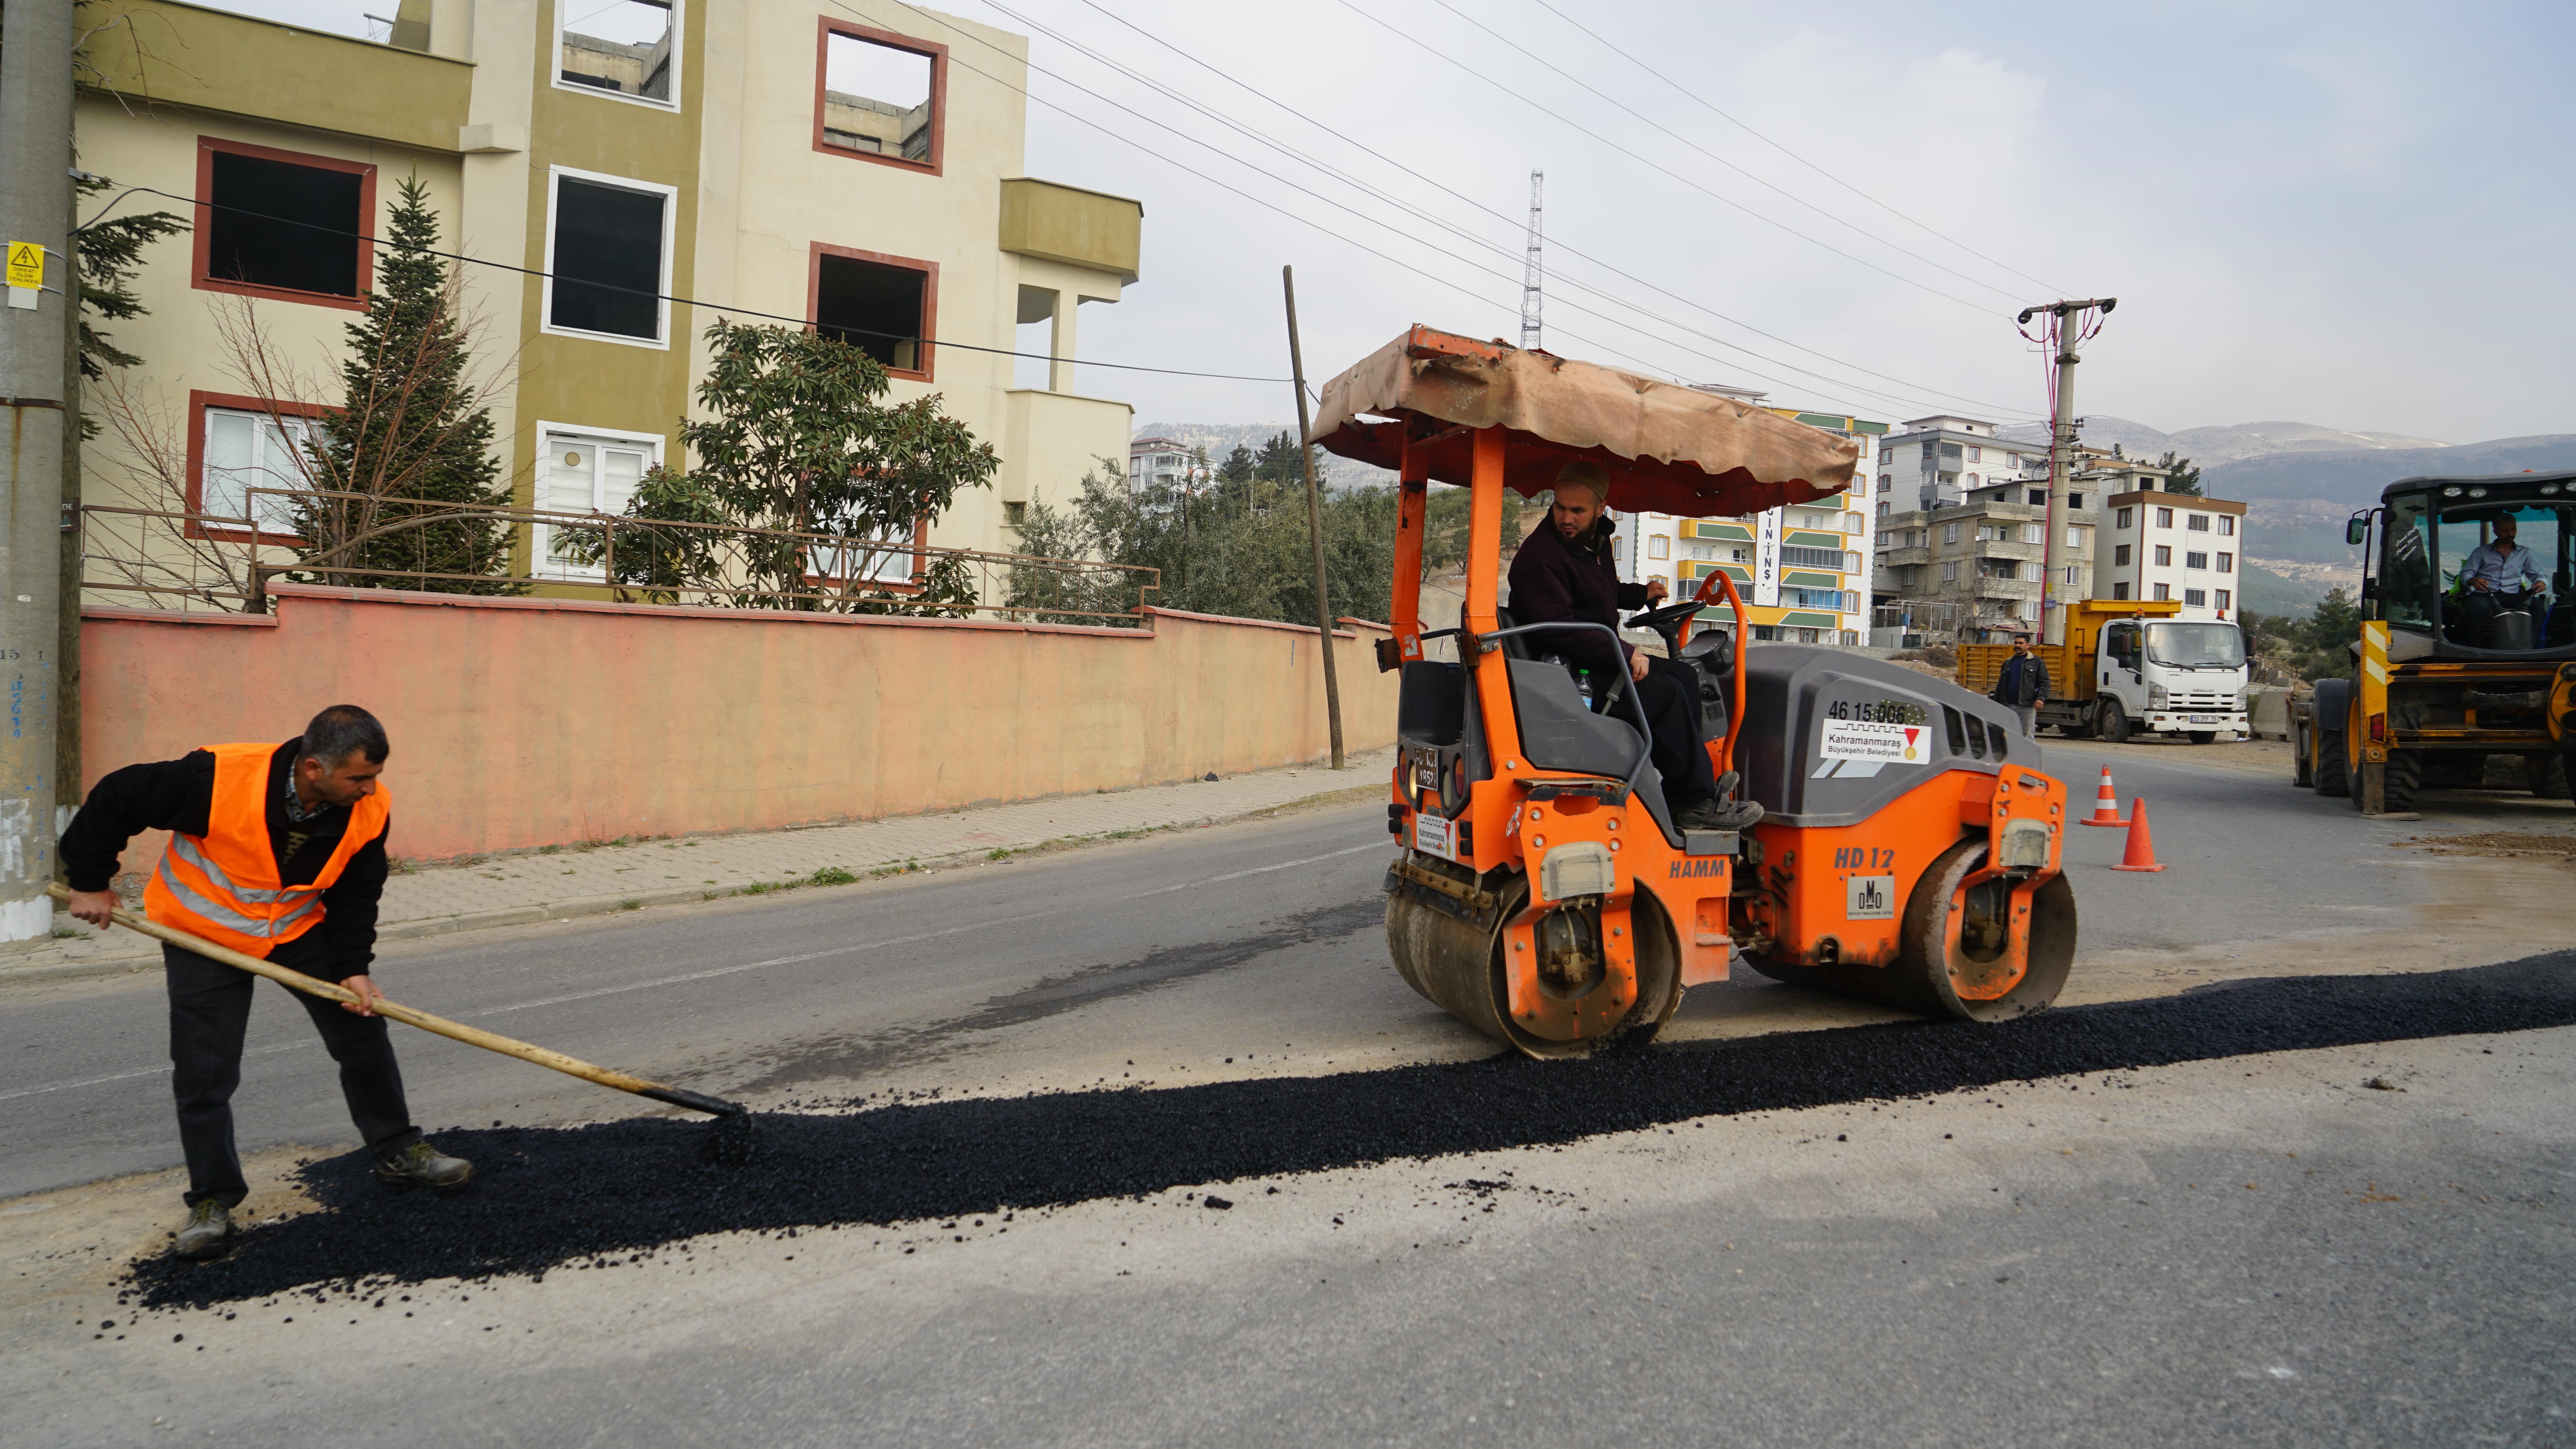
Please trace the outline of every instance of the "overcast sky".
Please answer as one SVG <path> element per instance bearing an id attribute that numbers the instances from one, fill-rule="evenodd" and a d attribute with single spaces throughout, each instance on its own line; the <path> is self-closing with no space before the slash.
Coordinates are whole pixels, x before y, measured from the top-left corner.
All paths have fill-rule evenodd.
<path id="1" fill-rule="evenodd" d="M 951 0 L 949 12 L 1033 36 L 1032 104 L 1028 172 L 1144 201 L 1144 276 L 1119 305 L 1084 307 L 1080 351 L 1087 358 L 1277 378 L 1286 372 L 1278 267 L 1297 266 L 1309 378 L 1319 381 L 1416 322 L 1516 340 L 1528 171 L 1546 170 L 1548 349 L 1663 376 L 1768 388 L 1775 399 L 1889 420 L 1948 410 L 2009 421 L 2046 411 L 2041 359 L 2016 333 L 2012 312 L 2059 295 L 2121 299 L 2080 369 L 2079 408 L 2167 429 L 2280 419 L 2453 440 L 2575 430 L 2576 166 L 2576 8 L 2561 4 L 1856 4 L 1795 7 L 1609 0 L 1307 0 L 1295 6 L 1135 0 L 998 0 Z M 1150 375 L 1083 368 L 1080 390 L 1134 402 L 1140 422 L 1257 422 L 1289 415 L 1287 386 Z M 233 0 L 231 8 L 355 33 L 392 1 Z M 991 51 L 918 20 L 963 65 L 989 65 Z M 1261 139 L 1116 72 L 1124 64 Z"/>

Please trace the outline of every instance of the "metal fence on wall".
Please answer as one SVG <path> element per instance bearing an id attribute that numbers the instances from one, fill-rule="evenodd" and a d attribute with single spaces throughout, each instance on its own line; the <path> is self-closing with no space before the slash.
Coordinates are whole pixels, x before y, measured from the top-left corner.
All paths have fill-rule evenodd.
<path id="1" fill-rule="evenodd" d="M 242 516 L 89 503 L 78 510 L 83 594 L 126 606 L 185 612 L 264 613 L 272 581 L 473 594 L 532 594 L 620 603 L 930 617 L 975 617 L 1135 626 L 1159 586 L 1159 569 L 928 545 L 907 538 L 818 531 L 772 530 L 524 508 L 492 508 L 319 491 L 252 488 Z M 514 528 L 511 573 L 459 572 L 432 567 L 431 529 Z M 339 544 L 317 550 L 280 525 L 285 501 L 364 508 L 364 527 L 344 528 Z M 408 543 L 417 543 L 411 567 L 400 562 Z M 767 560 L 768 570 L 745 568 L 744 560 Z"/>

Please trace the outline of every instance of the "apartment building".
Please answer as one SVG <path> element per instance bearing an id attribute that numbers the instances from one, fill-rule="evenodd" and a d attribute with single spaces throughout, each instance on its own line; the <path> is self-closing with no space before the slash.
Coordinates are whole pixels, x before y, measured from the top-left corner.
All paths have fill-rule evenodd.
<path id="1" fill-rule="evenodd" d="M 2160 476 L 2140 479 L 2140 487 L 2103 499 L 2105 547 L 2094 560 L 2090 596 L 2095 599 L 2176 601 L 2182 605 L 2180 617 L 2191 620 L 2232 621 L 2238 616 L 2247 506 L 2240 502 L 2169 493 L 2160 486 Z"/>
<path id="2" fill-rule="evenodd" d="M 1053 357 L 1075 358 L 1079 305 L 1116 302 L 1138 275 L 1141 203 L 1022 174 L 1026 38 L 889 0 L 810 7 L 744 0 L 402 0 L 389 44 L 328 35 L 173 0 L 141 0 L 122 24 L 93 30 L 76 118 L 82 166 L 125 187 L 145 186 L 197 201 L 194 231 L 148 249 L 136 284 L 150 315 L 115 325 L 116 342 L 146 359 L 122 381 L 184 436 L 189 509 L 238 516 L 249 486 L 292 484 L 283 449 L 328 396 L 257 397 L 225 341 L 248 309 L 292 373 L 334 379 L 350 322 L 364 307 L 397 180 L 417 177 L 428 189 L 480 340 L 503 463 L 523 506 L 616 513 L 655 464 L 682 464 L 676 430 L 708 365 L 701 333 L 716 318 L 784 318 L 852 342 L 887 367 L 895 403 L 930 395 L 1001 454 L 1000 476 L 915 533 L 928 544 L 1009 549 L 1009 513 L 1037 493 L 1066 498 L 1098 457 L 1119 455 L 1133 426 L 1127 403 L 1075 394 L 1072 362 L 1051 363 L 1045 388 L 1013 385 L 1014 328 L 1049 322 Z M 135 473 L 112 436 L 86 449 L 87 501 L 114 503 Z M 532 527 L 521 532 L 519 568 L 573 586 L 589 576 Z M 136 196 L 126 205 L 189 207 Z"/>
<path id="3" fill-rule="evenodd" d="M 1621 517 L 1616 542 L 1624 575 L 1640 582 L 1662 579 L 1677 599 L 1691 596 L 1711 573 L 1725 572 L 1735 580 L 1756 639 L 1815 644 L 1859 644 L 1865 639 L 1872 596 L 1871 520 L 1857 499 L 1848 496 L 1774 509 L 1747 519 L 1684 519 L 1649 512 Z M 1865 459 L 1888 424 L 1767 405 L 1765 392 L 1701 384 L 1697 387 L 1860 442 Z M 1722 604 L 1700 616 L 1713 622 L 1730 620 L 1732 611 Z"/>
<path id="4" fill-rule="evenodd" d="M 1925 601 L 1951 606 L 1960 636 L 1976 643 L 2016 633 L 2035 633 L 2042 616 L 2043 574 L 2050 517 L 2046 488 L 2018 479 L 2000 486 L 1988 485 L 1967 499 L 1939 508 L 1911 510 L 1877 519 L 1876 554 L 1879 604 Z M 2059 597 L 2082 597 L 2085 582 L 2094 578 L 2098 514 L 2088 506 L 2090 495 L 2072 494 L 2060 510 Z"/>
<path id="5" fill-rule="evenodd" d="M 1200 466 L 1190 446 L 1177 440 L 1156 436 L 1134 438 L 1129 444 L 1127 475 L 1131 490 L 1140 492 L 1156 488 L 1173 489 L 1203 486 L 1208 480 L 1210 470 Z"/>
<path id="6" fill-rule="evenodd" d="M 2049 452 L 2046 443 L 2030 443 L 2002 437 L 1992 422 L 1952 415 L 1936 415 L 1906 421 L 1878 438 L 1875 453 L 1863 454 L 1873 478 L 1871 515 L 1882 519 L 1897 513 L 1932 510 L 1964 502 L 1971 495 L 1997 484 L 2046 478 Z"/>

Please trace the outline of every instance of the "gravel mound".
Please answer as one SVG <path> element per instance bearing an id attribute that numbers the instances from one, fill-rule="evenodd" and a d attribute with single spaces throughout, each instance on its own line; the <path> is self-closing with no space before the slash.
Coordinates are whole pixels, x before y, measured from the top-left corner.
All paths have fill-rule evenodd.
<path id="1" fill-rule="evenodd" d="M 229 1259 L 199 1267 L 156 1256 L 135 1263 L 131 1291 L 142 1307 L 206 1305 L 328 1285 L 409 1283 L 609 1266 L 702 1234 L 957 1218 L 1393 1160 L 1551 1144 L 1708 1116 L 1922 1096 L 2010 1081 L 2088 1074 L 2258 1053 L 2576 1025 L 2576 951 L 2445 973 L 2261 979 L 2226 983 L 2174 997 L 2055 1010 L 1993 1026 L 1914 1022 L 1658 1048 L 1582 1061 L 1542 1063 L 1511 1057 L 1324 1076 L 883 1106 L 843 1113 L 761 1114 L 757 1154 L 744 1163 L 705 1160 L 702 1122 L 653 1117 L 567 1129 L 509 1128 L 438 1133 L 439 1146 L 477 1161 L 478 1182 L 454 1196 L 379 1187 L 357 1153 L 305 1167 L 321 1210 L 250 1231 Z"/>

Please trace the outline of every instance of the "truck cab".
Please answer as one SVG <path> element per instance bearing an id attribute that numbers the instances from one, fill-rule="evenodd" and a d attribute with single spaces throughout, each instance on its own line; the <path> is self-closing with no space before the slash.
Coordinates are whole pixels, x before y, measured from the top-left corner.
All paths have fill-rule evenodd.
<path id="1" fill-rule="evenodd" d="M 2205 744 L 2219 731 L 2246 732 L 2247 669 L 2241 630 L 2233 623 L 2132 616 L 2070 622 L 2070 633 L 2091 622 L 2098 642 L 2090 663 L 2092 698 L 2068 701 L 2080 729 L 2117 740 L 2137 728 L 2153 733 L 2180 733 Z M 2079 608 L 2090 610 L 2103 602 L 2094 601 Z"/>
<path id="2" fill-rule="evenodd" d="M 2117 743 L 2139 732 L 2185 735 L 2195 743 L 2212 743 L 2220 731 L 2248 732 L 2245 695 L 2248 679 L 2242 633 L 2235 623 L 2181 620 L 2178 601 L 2084 600 L 2066 610 L 2066 643 L 2037 649 L 2048 668 L 2052 694 L 2039 705 L 2038 721 L 2076 737 L 2097 736 Z M 1964 645 L 1959 652 L 1959 683 L 1979 693 L 1991 693 L 2010 654 L 2009 644 Z"/>

